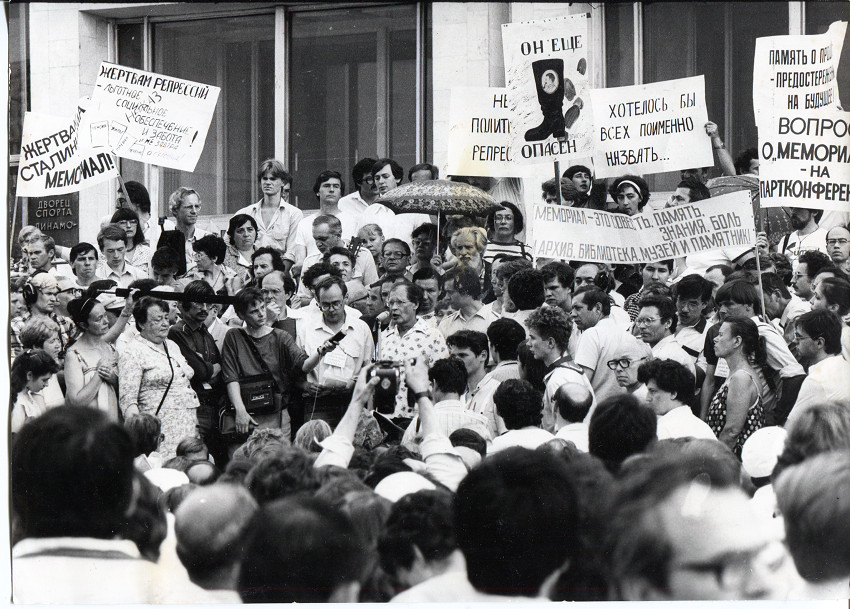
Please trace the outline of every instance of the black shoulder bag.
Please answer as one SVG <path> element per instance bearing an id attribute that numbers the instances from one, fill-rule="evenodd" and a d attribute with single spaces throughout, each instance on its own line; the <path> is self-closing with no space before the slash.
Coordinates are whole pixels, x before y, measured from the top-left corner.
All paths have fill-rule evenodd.
<path id="1" fill-rule="evenodd" d="M 280 411 L 280 402 L 275 398 L 275 394 L 280 392 L 277 382 L 250 336 L 244 330 L 240 330 L 253 354 L 260 363 L 263 373 L 239 378 L 240 392 L 244 405 L 249 415 L 260 415 L 273 414 Z"/>

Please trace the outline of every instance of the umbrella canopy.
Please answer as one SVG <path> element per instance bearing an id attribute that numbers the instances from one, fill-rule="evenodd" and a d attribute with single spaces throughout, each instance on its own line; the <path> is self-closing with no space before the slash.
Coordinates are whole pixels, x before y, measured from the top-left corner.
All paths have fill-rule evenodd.
<path id="1" fill-rule="evenodd" d="M 376 200 L 397 213 L 447 214 L 452 215 L 485 216 L 500 206 L 489 194 L 482 190 L 465 183 L 442 180 L 427 180 L 403 184 L 387 192 Z"/>
<path id="2" fill-rule="evenodd" d="M 757 177 L 748 175 L 740 175 L 736 176 L 723 176 L 709 180 L 706 184 L 712 196 L 715 197 L 741 190 L 746 190 L 750 191 L 757 231 L 759 223 L 759 213 L 761 213 L 764 224 L 764 229 L 767 233 L 770 245 L 775 245 L 787 234 L 795 230 L 791 227 L 788 214 L 785 208 L 780 207 L 760 208 L 759 181 Z"/>

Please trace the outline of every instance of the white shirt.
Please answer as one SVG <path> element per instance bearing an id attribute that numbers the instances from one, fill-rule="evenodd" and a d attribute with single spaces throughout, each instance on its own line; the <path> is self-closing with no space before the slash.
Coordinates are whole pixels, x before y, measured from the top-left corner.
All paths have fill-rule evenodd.
<path id="1" fill-rule="evenodd" d="M 531 449 L 535 449 L 539 446 L 555 438 L 552 433 L 542 429 L 534 427 L 527 427 L 522 429 L 510 430 L 503 434 L 493 439 L 491 446 L 488 449 L 488 455 L 513 447 L 521 447 Z"/>
<path id="2" fill-rule="evenodd" d="M 591 383 L 587 377 L 582 371 L 569 368 L 562 366 L 557 366 L 544 376 L 544 380 L 546 387 L 543 398 L 543 402 L 544 406 L 543 411 L 542 428 L 551 433 L 555 431 L 555 408 L 554 397 L 557 390 L 563 385 L 567 383 L 577 383 L 583 385 L 593 396 L 592 404 L 585 421 L 589 421 L 595 409 L 597 401 Z"/>
<path id="3" fill-rule="evenodd" d="M 676 340 L 676 336 L 671 334 L 663 338 L 651 348 L 653 358 L 658 359 L 667 359 L 675 361 L 686 367 L 691 373 L 695 375 L 695 363 L 696 359 L 688 354 Z"/>
<path id="4" fill-rule="evenodd" d="M 491 435 L 495 436 L 507 430 L 501 417 L 497 414 L 493 396 L 496 390 L 506 378 L 519 378 L 515 361 L 501 363 L 483 377 L 478 384 L 474 393 L 467 401 L 467 408 L 486 417 L 491 431 Z"/>
<path id="5" fill-rule="evenodd" d="M 96 277 L 100 279 L 110 279 L 116 281 L 118 287 L 127 288 L 135 281 L 139 279 L 148 279 L 148 273 L 131 265 L 125 261 L 123 265 L 123 269 L 121 273 L 117 273 L 108 266 L 102 257 L 98 262 L 95 272 Z"/>
<path id="6" fill-rule="evenodd" d="M 589 431 L 588 425 L 583 421 L 578 423 L 569 423 L 559 429 L 554 437 L 570 441 L 575 445 L 577 449 L 583 452 L 589 452 L 589 441 L 588 437 Z"/>
<path id="7" fill-rule="evenodd" d="M 341 198 L 338 202 L 338 207 L 342 210 L 358 215 L 365 211 L 369 204 L 362 199 L 359 189 L 355 191 Z"/>
<path id="8" fill-rule="evenodd" d="M 615 372 L 608 368 L 607 362 L 615 357 L 620 350 L 623 343 L 630 338 L 609 315 L 599 320 L 596 325 L 582 332 L 574 358 L 576 364 L 588 368 L 592 371 L 589 376 L 597 400 L 601 401 L 609 397 L 623 392 L 617 383 Z"/>
<path id="9" fill-rule="evenodd" d="M 356 227 L 357 231 L 365 225 L 370 224 L 377 224 L 382 230 L 385 239 L 396 238 L 406 242 L 412 248 L 412 231 L 422 224 L 431 222 L 430 216 L 423 214 L 396 214 L 386 206 L 378 203 L 373 203 L 363 210 Z"/>
<path id="10" fill-rule="evenodd" d="M 657 424 L 657 436 L 659 440 L 676 438 L 691 437 L 705 439 L 716 440 L 716 437 L 707 423 L 696 417 L 688 406 L 681 406 L 671 410 L 662 416 L 658 417 Z"/>
<path id="11" fill-rule="evenodd" d="M 458 399 L 450 399 L 438 402 L 434 404 L 438 424 L 441 433 L 447 437 L 457 429 L 466 428 L 477 432 L 486 440 L 490 441 L 493 435 L 490 431 L 487 420 L 484 416 L 468 410 L 464 402 Z M 417 448 L 422 434 L 419 428 L 419 415 L 417 414 L 406 429 L 400 444 L 409 448 Z"/>
<path id="12" fill-rule="evenodd" d="M 370 252 L 362 247 L 358 252 L 351 278 L 361 280 L 364 286 L 368 286 L 377 281 L 379 276 L 372 256 Z M 309 298 L 313 297 L 311 293 L 304 283 L 303 278 L 304 273 L 312 266 L 321 262 L 324 256 L 317 250 L 315 254 L 308 255 L 303 261 L 302 271 L 298 289 L 296 293 L 299 297 Z"/>
<path id="13" fill-rule="evenodd" d="M 254 218 L 258 227 L 256 247 L 273 247 L 287 254 L 287 258 L 294 260 L 294 250 L 297 228 L 303 217 L 303 212 L 299 209 L 281 199 L 279 206 L 274 212 L 268 224 L 263 221 L 262 206 L 262 199 L 254 204 L 245 207 L 236 212 L 236 214 L 246 214 Z"/>
<path id="14" fill-rule="evenodd" d="M 820 403 L 850 400 L 850 363 L 840 355 L 829 357 L 809 367 L 808 375 L 801 385 L 796 402 L 788 417 L 786 426 L 799 417 L 801 413 L 810 407 Z"/>
<path id="15" fill-rule="evenodd" d="M 460 310 L 454 311 L 443 318 L 438 327 L 445 337 L 449 336 L 460 330 L 472 330 L 485 333 L 490 324 L 498 318 L 492 311 L 492 307 L 488 309 L 483 306 L 469 319 L 463 317 Z"/>
<path id="16" fill-rule="evenodd" d="M 312 383 L 328 387 L 337 387 L 352 386 L 363 365 L 370 360 L 374 347 L 372 335 L 368 325 L 359 319 L 347 315 L 341 329 L 346 335 L 340 342 L 335 349 L 325 354 L 314 369 L 308 373 L 307 380 Z M 296 329 L 297 343 L 309 357 L 315 353 L 319 347 L 337 333 L 327 326 L 322 315 L 318 317 L 310 316 L 297 322 Z"/>
<path id="17" fill-rule="evenodd" d="M 297 226 L 295 240 L 295 245 L 300 248 L 305 248 L 307 256 L 320 254 L 312 234 L 313 222 L 317 215 L 309 215 L 302 218 Z M 356 236 L 357 230 L 358 216 L 353 212 L 347 211 L 340 209 L 339 213 L 333 214 L 323 214 L 320 210 L 319 214 L 324 215 L 333 215 L 339 220 L 342 226 L 341 239 L 348 243 L 352 237 Z M 296 262 L 302 262 L 297 259 Z"/>
<path id="18" fill-rule="evenodd" d="M 796 265 L 797 260 L 799 256 L 803 251 L 814 250 L 820 251 L 828 255 L 826 244 L 826 237 L 828 230 L 818 227 L 814 232 L 801 236 L 799 231 L 794 231 L 782 239 L 779 243 L 779 251 L 787 256 L 792 265 Z"/>

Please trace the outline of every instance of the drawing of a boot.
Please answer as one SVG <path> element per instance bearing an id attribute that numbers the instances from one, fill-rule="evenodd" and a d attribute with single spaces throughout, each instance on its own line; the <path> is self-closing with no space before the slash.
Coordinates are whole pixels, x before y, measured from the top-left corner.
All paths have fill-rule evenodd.
<path id="1" fill-rule="evenodd" d="M 564 64 L 562 59 L 545 59 L 533 62 L 532 67 L 534 75 L 537 94 L 543 117 L 541 124 L 525 133 L 525 141 L 538 141 L 545 140 L 551 135 L 557 138 L 566 137 L 563 112 L 564 88 Z"/>

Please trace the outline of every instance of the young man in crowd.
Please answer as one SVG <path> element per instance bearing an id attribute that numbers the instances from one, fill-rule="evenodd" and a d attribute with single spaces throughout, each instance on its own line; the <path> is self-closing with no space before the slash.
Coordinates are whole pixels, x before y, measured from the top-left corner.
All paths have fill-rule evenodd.
<path id="1" fill-rule="evenodd" d="M 375 163 L 375 159 L 367 157 L 357 162 L 352 169 L 352 182 L 354 186 L 354 190 L 349 194 L 341 198 L 338 204 L 340 209 L 354 214 L 358 215 L 374 202 L 378 194 L 371 171 L 371 167 Z"/>
<path id="2" fill-rule="evenodd" d="M 125 261 L 126 239 L 126 233 L 116 224 L 109 224 L 100 231 L 97 237 L 97 242 L 103 257 L 96 271 L 97 278 L 108 279 L 115 281 L 120 288 L 127 288 L 135 280 L 148 278 L 146 270 L 138 269 Z"/>
<path id="3" fill-rule="evenodd" d="M 438 327 L 446 338 L 461 330 L 474 330 L 480 332 L 485 332 L 490 323 L 496 320 L 496 316 L 491 311 L 488 313 L 480 299 L 481 295 L 481 285 L 479 281 L 478 274 L 474 269 L 466 267 L 459 267 L 445 276 L 444 290 L 454 310 L 441 321 Z"/>
<path id="4" fill-rule="evenodd" d="M 677 341 L 674 333 L 677 326 L 677 315 L 675 306 L 670 298 L 655 296 L 649 296 L 641 299 L 639 313 L 635 321 L 635 325 L 640 334 L 640 338 L 652 348 L 653 357 L 657 359 L 672 359 L 687 367 L 691 374 L 695 374 L 695 358 L 688 354 Z"/>

